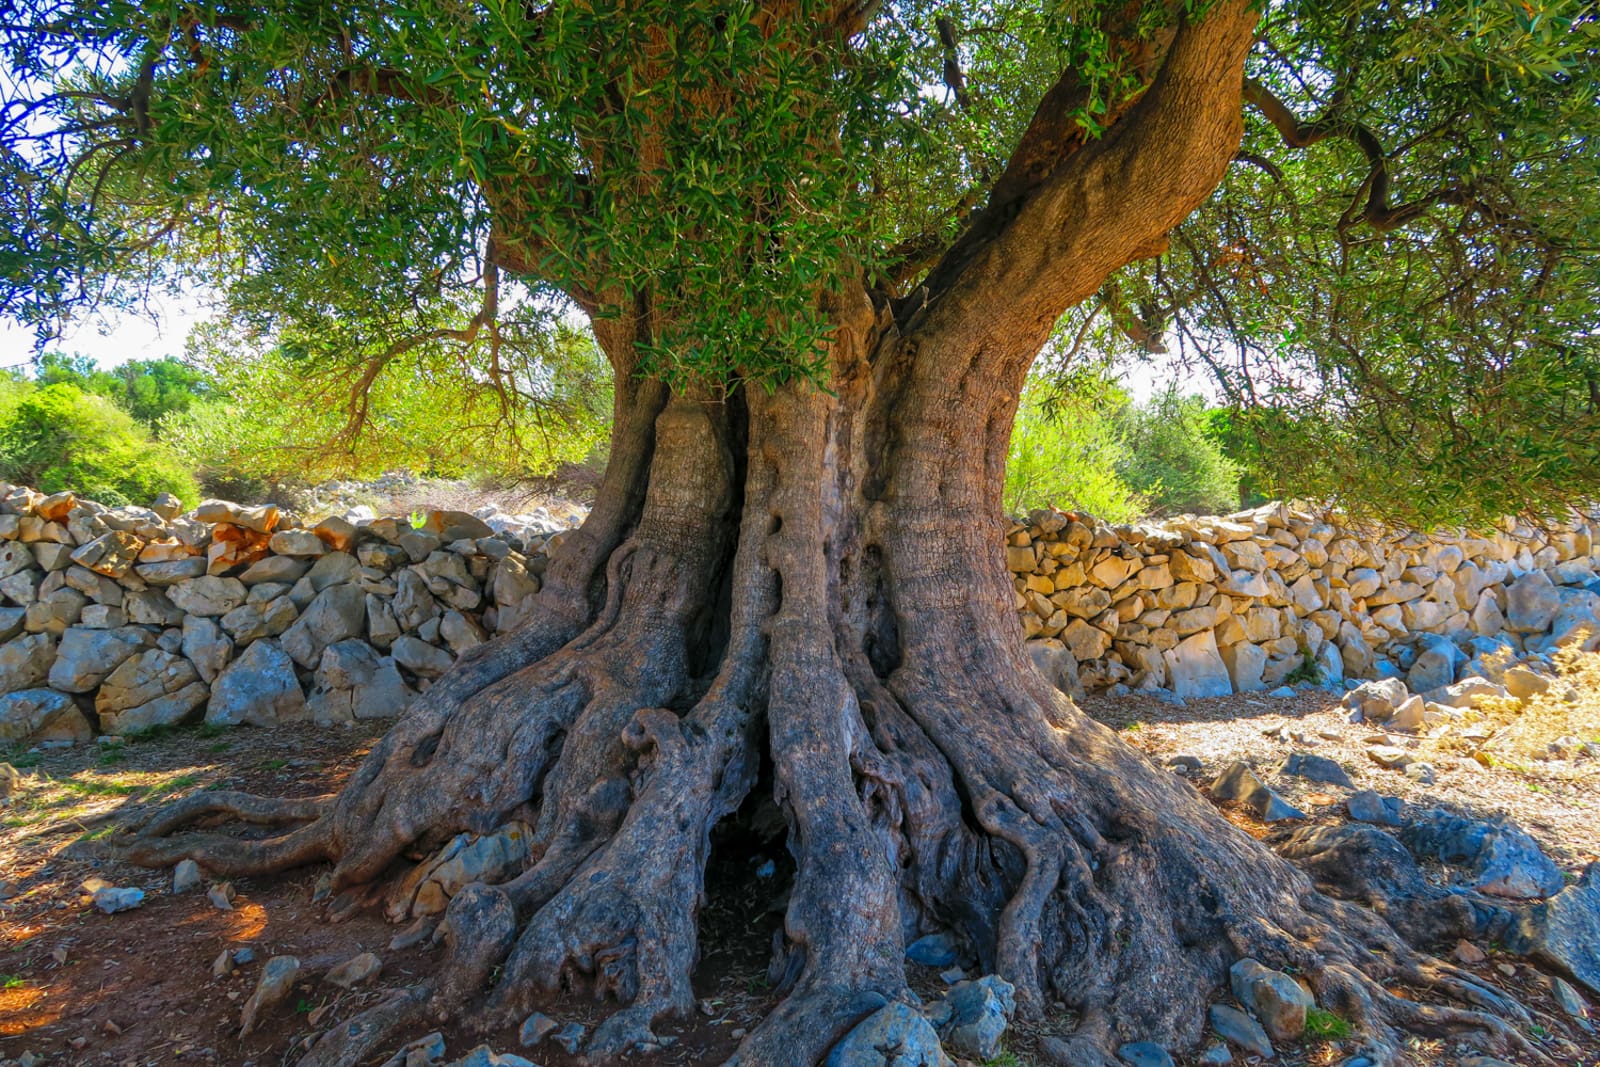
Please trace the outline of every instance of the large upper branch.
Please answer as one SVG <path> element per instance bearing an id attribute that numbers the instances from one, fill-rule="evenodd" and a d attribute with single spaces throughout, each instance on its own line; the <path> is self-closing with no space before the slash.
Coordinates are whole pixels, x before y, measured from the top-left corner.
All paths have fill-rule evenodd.
<path id="1" fill-rule="evenodd" d="M 983 210 L 927 278 L 925 317 L 909 309 L 901 315 L 904 332 L 923 324 L 970 333 L 974 344 L 998 343 L 1019 352 L 1042 338 L 1061 313 L 1093 294 L 1118 267 L 1163 249 L 1167 233 L 1196 209 L 1220 182 L 1241 141 L 1243 64 L 1254 38 L 1257 13 L 1251 0 L 1218 0 L 1200 21 L 1181 23 L 1172 34 L 1157 36 L 1146 53 L 1131 49 L 1127 61 L 1154 72 L 1146 91 L 1112 109 L 1110 127 L 1096 140 L 1076 129 L 1075 108 L 1084 91 L 1076 73 L 1068 70 L 1046 95 Z M 1015 358 L 1031 361 L 1032 350 Z"/>
<path id="2" fill-rule="evenodd" d="M 1463 184 L 1442 185 L 1407 203 L 1393 205 L 1389 202 L 1392 182 L 1388 155 L 1376 132 L 1363 123 L 1339 116 L 1334 109 L 1314 120 L 1303 122 L 1283 100 L 1254 78 L 1244 80 L 1244 99 L 1272 124 L 1288 147 L 1306 149 L 1328 138 L 1343 138 L 1358 146 L 1366 158 L 1369 170 L 1366 180 L 1341 219 L 1339 230 L 1342 238 L 1362 223 L 1383 234 L 1417 219 L 1436 206 L 1476 206 L 1494 219 L 1501 213 L 1483 203 Z"/>

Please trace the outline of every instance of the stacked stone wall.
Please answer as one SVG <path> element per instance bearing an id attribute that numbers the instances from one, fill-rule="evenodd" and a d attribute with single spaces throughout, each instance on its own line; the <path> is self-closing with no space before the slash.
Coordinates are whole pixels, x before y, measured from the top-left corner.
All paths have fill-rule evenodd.
<path id="1" fill-rule="evenodd" d="M 186 514 L 170 497 L 143 507 L 107 508 L 73 495 L 0 485 L 0 744 L 70 743 L 102 735 L 124 736 L 199 719 L 216 725 L 349 722 L 396 717 L 465 651 L 526 621 L 557 529 L 493 512 L 431 511 L 421 518 L 330 518 L 307 529 L 275 507 L 207 501 Z M 1415 692 L 1440 690 L 1467 675 L 1489 675 L 1491 658 L 1546 679 L 1556 649 L 1600 645 L 1600 523 L 1585 515 L 1548 530 L 1508 522 L 1488 535 L 1346 527 L 1276 504 L 1235 515 L 1116 527 L 1055 510 L 1035 513 L 1006 533 L 1006 560 L 1015 580 L 1017 612 L 1036 662 L 1067 691 L 1143 688 L 1181 699 L 1271 687 L 1293 680 L 1331 684 L 1402 676 Z"/>
<path id="2" fill-rule="evenodd" d="M 1596 648 L 1600 602 L 1600 526 L 1593 515 L 1577 515 L 1546 529 L 1508 520 L 1489 533 L 1413 531 L 1344 525 L 1276 503 L 1226 517 L 1183 517 L 1159 523 L 1111 526 L 1077 514 L 1041 510 L 1009 527 L 1006 557 L 1016 587 L 1016 607 L 1036 660 L 1062 688 L 1100 690 L 1123 686 L 1161 691 L 1183 698 L 1262 689 L 1302 680 L 1331 684 L 1404 675 L 1413 691 L 1431 690 L 1452 683 L 1466 664 L 1497 652 L 1540 669 L 1560 647 Z"/>
<path id="3" fill-rule="evenodd" d="M 541 582 L 546 548 L 563 533 L 493 512 L 430 511 L 417 526 L 401 518 L 329 519 L 305 529 L 274 506 L 247 507 L 209 500 L 185 515 L 171 497 L 143 507 L 106 508 L 66 492 L 46 496 L 24 487 L 0 487 L 0 743 L 74 742 L 100 735 L 131 735 L 200 718 L 215 725 L 348 722 L 395 717 L 463 652 L 525 621 Z"/>

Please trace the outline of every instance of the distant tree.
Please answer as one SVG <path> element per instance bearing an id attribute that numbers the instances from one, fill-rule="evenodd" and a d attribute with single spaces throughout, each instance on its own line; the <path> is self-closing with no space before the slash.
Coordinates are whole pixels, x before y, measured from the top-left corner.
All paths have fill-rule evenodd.
<path id="1" fill-rule="evenodd" d="M 189 358 L 204 369 L 213 397 L 163 418 L 160 432 L 208 484 L 257 485 L 337 477 L 366 477 L 399 467 L 445 478 L 476 474 L 518 478 L 546 475 L 562 463 L 580 463 L 604 444 L 611 406 L 611 381 L 588 331 L 558 323 L 545 323 L 502 348 L 500 381 L 478 374 L 447 347 L 426 344 L 387 360 L 370 381 L 357 374 L 329 375 L 321 347 L 333 341 L 326 333 L 313 341 L 294 334 L 263 337 L 227 324 L 208 324 L 191 335 Z M 346 333 L 359 333 L 360 324 L 344 324 Z"/>
<path id="2" fill-rule="evenodd" d="M 110 370 L 100 368 L 91 357 L 50 352 L 42 355 L 37 362 L 36 377 L 40 385 L 69 384 L 81 390 L 109 399 L 153 431 L 158 429 L 163 418 L 174 412 L 187 411 L 194 403 L 214 394 L 213 384 L 205 372 L 174 357 L 127 361 Z"/>
<path id="3" fill-rule="evenodd" d="M 1149 502 L 1122 477 L 1121 470 L 1133 457 L 1117 416 L 1129 401 L 1122 391 L 1097 383 L 1084 383 L 1064 393 L 1057 383 L 1034 382 L 1023 393 L 1013 431 L 1006 472 L 1005 502 L 1008 514 L 1018 517 L 1033 509 L 1051 507 L 1085 512 L 1105 521 L 1117 523 L 1133 521 L 1145 513 Z"/>
<path id="4" fill-rule="evenodd" d="M 1181 395 L 1174 387 L 1161 391 L 1142 404 L 1126 406 L 1119 414 L 1118 427 L 1126 445 L 1116 471 L 1132 490 L 1146 497 L 1152 510 L 1162 514 L 1192 513 L 1212 514 L 1232 512 L 1240 506 L 1239 487 L 1240 469 L 1213 436 L 1204 397 Z"/>
<path id="5" fill-rule="evenodd" d="M 158 493 L 171 492 L 190 507 L 199 501 L 198 486 L 180 461 L 151 437 L 147 429 L 110 401 L 63 382 L 38 387 L 11 378 L 3 388 L 13 396 L 0 407 L 0 477 L 50 493 L 68 490 L 106 505 L 148 505 Z"/>

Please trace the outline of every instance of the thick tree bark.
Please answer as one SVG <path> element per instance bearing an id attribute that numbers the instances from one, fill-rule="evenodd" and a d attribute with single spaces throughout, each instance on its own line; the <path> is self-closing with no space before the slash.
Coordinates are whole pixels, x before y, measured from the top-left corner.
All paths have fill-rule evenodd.
<path id="1" fill-rule="evenodd" d="M 712 829 L 747 800 L 767 760 L 796 868 L 772 973 L 785 999 L 730 1061 L 743 1067 L 818 1062 L 845 1031 L 887 1000 L 910 999 L 903 948 L 924 931 L 950 930 L 1016 988 L 1020 1009 L 1037 1018 L 1059 1001 L 1076 1013 L 1078 1054 L 1090 1064 L 1127 1039 L 1190 1047 L 1230 963 L 1245 954 L 1303 973 L 1323 1002 L 1355 1021 L 1375 1062 L 1399 1063 L 1399 1029 L 1461 1030 L 1495 1044 L 1518 1040 L 1503 1023 L 1470 1007 L 1517 1014 L 1505 998 L 1413 949 L 1370 911 L 1320 896 L 1296 869 L 1229 824 L 1185 782 L 1150 763 L 1052 689 L 1028 663 L 1003 561 L 1000 486 L 1016 400 L 1028 367 L 1061 311 L 1095 292 L 1113 270 L 1150 250 L 1213 189 L 1238 144 L 1241 67 L 1255 21 L 1247 0 L 1218 0 L 1204 20 L 1177 32 L 1153 81 L 1103 140 L 1067 148 L 1059 117 L 1040 113 L 998 194 L 913 300 L 894 302 L 863 287 L 830 298 L 829 382 L 675 394 L 635 373 L 634 344 L 649 333 L 647 303 L 596 319 L 596 333 L 620 376 L 612 461 L 590 519 L 554 553 L 535 620 L 464 658 L 384 737 L 339 796 L 295 803 L 210 795 L 166 812 L 122 848 L 147 864 L 192 856 L 215 873 L 253 873 L 330 860 L 336 909 L 356 905 L 404 858 L 462 831 L 486 832 L 515 817 L 534 826 L 531 864 L 506 883 L 459 892 L 446 913 L 447 956 L 434 976 L 325 1035 L 305 1064 L 357 1064 L 418 1014 L 475 1010 L 485 1024 L 515 1023 L 542 991 L 580 986 L 619 1004 L 586 1048 L 600 1062 L 654 1044 L 657 1021 L 689 1014 Z M 266 841 L 174 831 L 220 811 L 285 828 Z M 1384 990 L 1390 978 L 1429 988 L 1465 1007 L 1428 1007 Z"/>

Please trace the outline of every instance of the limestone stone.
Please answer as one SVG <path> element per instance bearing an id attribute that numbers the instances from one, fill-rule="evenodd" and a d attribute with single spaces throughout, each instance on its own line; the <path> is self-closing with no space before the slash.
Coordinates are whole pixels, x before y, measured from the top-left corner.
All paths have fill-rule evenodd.
<path id="1" fill-rule="evenodd" d="M 357 547 L 356 554 L 359 563 L 364 567 L 388 574 L 409 562 L 409 557 L 405 551 L 397 546 L 380 541 L 369 541 Z"/>
<path id="2" fill-rule="evenodd" d="M 76 563 L 100 574 L 114 578 L 123 576 L 133 567 L 143 546 L 143 542 L 134 533 L 114 530 L 90 541 L 72 552 L 70 558 Z"/>
<path id="3" fill-rule="evenodd" d="M 323 724 L 398 717 L 416 695 L 404 682 L 392 658 L 380 657 L 367 643 L 357 640 L 347 640 L 330 645 L 323 653 L 315 679 L 315 688 L 308 700 L 308 710 L 314 721 Z"/>
<path id="4" fill-rule="evenodd" d="M 532 831 L 525 823 L 513 821 L 488 835 L 458 834 L 433 856 L 414 867 L 390 895 L 386 911 L 391 921 L 443 913 L 451 898 L 463 887 L 474 882 L 496 883 L 519 873 L 529 859 Z"/>
<path id="5" fill-rule="evenodd" d="M 1178 582 L 1210 583 L 1216 578 L 1217 569 L 1209 558 L 1203 558 L 1185 551 L 1172 554 L 1168 564 L 1174 577 Z"/>
<path id="6" fill-rule="evenodd" d="M 1015 1010 L 1014 989 L 1010 983 L 994 974 L 974 980 L 959 982 L 952 986 L 943 998 L 929 1009 L 928 1018 L 935 1028 L 944 1046 L 957 1054 L 981 1060 L 990 1060 L 1000 1053 L 1003 1035 Z"/>
<path id="7" fill-rule="evenodd" d="M 0 542 L 0 578 L 6 578 L 18 573 L 33 569 L 35 565 L 34 555 L 27 545 L 13 541 Z"/>
<path id="8" fill-rule="evenodd" d="M 199 678 L 194 666 L 185 658 L 158 648 L 153 648 L 137 653 L 125 660 L 107 676 L 96 694 L 95 706 L 105 732 L 114 734 L 128 731 L 112 727 L 119 725 L 118 716 L 162 697 L 169 696 L 198 682 Z M 203 701 L 205 689 L 202 684 L 201 691 Z"/>
<path id="9" fill-rule="evenodd" d="M 1115 588 L 1135 573 L 1142 566 L 1138 560 L 1114 554 L 1109 554 L 1090 569 L 1090 577 L 1104 588 Z"/>
<path id="10" fill-rule="evenodd" d="M 345 518 L 331 515 L 317 524 L 312 531 L 328 548 L 335 551 L 348 552 L 354 548 L 359 534 L 359 527 Z"/>
<path id="11" fill-rule="evenodd" d="M 243 507 L 228 501 L 208 500 L 201 502 L 190 515 L 199 522 L 213 524 L 224 523 L 261 534 L 270 534 L 277 528 L 281 513 L 277 507 L 269 504 L 252 507 Z"/>
<path id="12" fill-rule="evenodd" d="M 270 582 L 294 583 L 311 568 L 311 563 L 304 559 L 293 558 L 289 555 L 269 555 L 255 562 L 239 575 L 239 580 L 248 587 Z"/>
<path id="13" fill-rule="evenodd" d="M 320 592 L 332 586 L 355 581 L 359 573 L 360 565 L 355 556 L 345 552 L 329 552 L 318 559 L 304 577 L 314 592 Z"/>
<path id="14" fill-rule="evenodd" d="M 324 976 L 324 980 L 335 986 L 346 989 L 352 989 L 375 978 L 382 968 L 382 960 L 373 952 L 363 952 L 335 966 Z"/>
<path id="15" fill-rule="evenodd" d="M 160 492 L 152 501 L 150 507 L 159 517 L 165 520 L 176 519 L 182 510 L 182 504 L 180 498 L 169 492 Z"/>
<path id="16" fill-rule="evenodd" d="M 151 625 L 167 627 L 181 624 L 186 617 L 159 588 L 130 593 L 124 598 L 123 611 L 128 622 L 137 625 Z"/>
<path id="17" fill-rule="evenodd" d="M 825 1062 L 825 1067 L 946 1067 L 949 1062 L 941 1048 L 937 1032 L 927 1018 L 906 1004 L 895 1002 L 882 1007 L 859 1023 L 836 1044 Z"/>
<path id="18" fill-rule="evenodd" d="M 1049 602 L 1075 618 L 1088 620 L 1096 616 L 1108 608 L 1112 602 L 1110 593 L 1099 587 L 1084 585 L 1058 592 Z"/>
<path id="19" fill-rule="evenodd" d="M 397 542 L 413 563 L 420 563 L 442 546 L 443 540 L 432 534 L 421 530 L 405 532 L 399 535 Z M 1034 563 L 1030 562 L 1028 569 L 1032 568 Z"/>
<path id="20" fill-rule="evenodd" d="M 1241 1011 L 1226 1005 L 1218 1004 L 1211 1007 L 1209 1017 L 1213 1030 L 1225 1040 L 1254 1055 L 1269 1059 L 1276 1055 L 1267 1033 L 1257 1022 Z"/>
<path id="21" fill-rule="evenodd" d="M 207 566 L 206 559 L 199 557 L 188 557 L 161 562 L 137 564 L 133 569 L 135 574 L 150 585 L 159 586 L 170 586 L 183 581 L 198 578 L 206 573 Z"/>
<path id="22" fill-rule="evenodd" d="M 442 602 L 459 610 L 474 610 L 481 604 L 481 597 L 475 580 L 462 557 L 450 552 L 436 551 L 414 569 L 421 574 L 429 591 Z"/>
<path id="23" fill-rule="evenodd" d="M 1296 752 L 1290 754 L 1278 768 L 1278 774 L 1295 776 L 1318 782 L 1350 789 L 1354 789 L 1354 783 L 1342 766 L 1332 759 L 1311 753 Z"/>
<path id="24" fill-rule="evenodd" d="M 84 594 L 72 588 L 62 587 L 43 594 L 25 609 L 24 626 L 31 633 L 49 633 L 58 637 L 71 627 L 78 623 L 89 600 Z"/>
<path id="25" fill-rule="evenodd" d="M 487 523 L 472 514 L 460 511 L 446 510 L 430 510 L 421 527 L 421 531 L 435 536 L 445 543 L 465 538 L 476 538 L 493 536 L 494 531 Z"/>
<path id="26" fill-rule="evenodd" d="M 1218 611 L 1215 605 L 1208 605 L 1175 612 L 1169 620 L 1170 627 L 1177 635 L 1184 636 L 1212 629 L 1218 624 Z"/>
<path id="27" fill-rule="evenodd" d="M 205 575 L 200 577 L 180 581 L 172 585 L 167 592 L 169 599 L 186 614 L 209 617 L 223 616 L 245 602 L 247 591 L 240 579 Z"/>
<path id="28" fill-rule="evenodd" d="M 272 535 L 267 545 L 271 552 L 280 556 L 302 558 L 311 558 L 323 556 L 329 549 L 328 545 L 311 530 L 299 529 L 278 530 Z"/>
<path id="29" fill-rule="evenodd" d="M 307 717 L 304 695 L 295 673 L 293 661 L 275 640 L 268 638 L 254 641 L 221 673 L 213 685 L 205 721 L 219 725 L 271 725 L 300 721 Z"/>
<path id="30" fill-rule="evenodd" d="M 1517 633 L 1537 633 L 1545 630 L 1551 625 L 1561 605 L 1556 586 L 1542 571 L 1534 571 L 1523 575 L 1506 588 L 1507 601 L 1504 610 L 1507 628 Z"/>
<path id="31" fill-rule="evenodd" d="M 348 584 L 336 584 L 323 589 L 301 615 L 282 635 L 281 643 L 284 650 L 302 667 L 312 669 L 318 665 L 324 649 L 334 643 L 361 636 L 366 619 L 366 594 L 356 587 Z"/>
<path id="32" fill-rule="evenodd" d="M 1402 825 L 1402 817 L 1404 802 L 1398 798 L 1385 797 L 1372 790 L 1363 790 L 1352 794 L 1346 801 L 1346 807 L 1351 819 L 1361 822 L 1396 827 Z"/>
<path id="33" fill-rule="evenodd" d="M 71 563 L 71 550 L 68 546 L 46 542 L 41 542 L 31 546 L 36 566 L 48 573 L 66 569 Z"/>
<path id="34" fill-rule="evenodd" d="M 185 616 L 182 623 L 182 650 L 184 655 L 194 667 L 200 679 L 208 685 L 214 681 L 232 658 L 234 649 L 233 643 L 216 620 L 198 616 Z"/>
<path id="35" fill-rule="evenodd" d="M 1268 657 L 1264 649 L 1247 641 L 1241 641 L 1221 647 L 1220 651 L 1234 690 L 1239 692 L 1256 691 L 1266 688 L 1263 675 Z"/>
<path id="36" fill-rule="evenodd" d="M 1082 619 L 1074 619 L 1061 634 L 1060 638 L 1070 652 L 1080 664 L 1090 660 L 1100 659 L 1110 647 L 1111 639 L 1105 631 Z"/>
<path id="37" fill-rule="evenodd" d="M 57 654 L 57 638 L 52 633 L 39 632 L 12 639 L 0 645 L 0 694 L 32 689 L 44 683 L 48 677 Z"/>
<path id="38" fill-rule="evenodd" d="M 1409 696 L 1405 683 L 1395 677 L 1366 682 L 1347 693 L 1343 699 L 1343 706 L 1352 712 L 1352 720 L 1381 723 L 1386 722 Z"/>
<path id="39" fill-rule="evenodd" d="M 452 610 L 442 616 L 440 622 L 440 637 L 454 654 L 458 656 L 486 641 L 487 636 L 480 625 L 472 619 L 458 611 Z"/>
<path id="40" fill-rule="evenodd" d="M 1210 791 L 1214 799 L 1237 800 L 1252 810 L 1264 821 L 1271 822 L 1306 818 L 1305 814 L 1291 805 L 1264 783 L 1243 762 L 1235 762 L 1224 769 L 1211 784 Z"/>
<path id="41" fill-rule="evenodd" d="M 1387 723 L 1390 729 L 1408 733 L 1418 733 L 1426 728 L 1426 705 L 1422 695 L 1411 695 L 1395 708 Z"/>
<path id="42" fill-rule="evenodd" d="M 369 641 L 378 649 L 388 649 L 400 635 L 401 631 L 393 610 L 388 600 L 369 593 L 365 599 L 367 633 Z"/>
<path id="43" fill-rule="evenodd" d="M 243 1007 L 241 1017 L 241 1036 L 247 1035 L 254 1030 L 262 1015 L 273 1010 L 288 1000 L 301 969 L 301 964 L 298 958 L 291 956 L 276 956 L 267 961 L 255 988 Z"/>
<path id="44" fill-rule="evenodd" d="M 288 595 L 280 595 L 274 599 L 261 603 L 246 603 L 223 616 L 221 620 L 222 627 L 238 645 L 242 646 L 263 637 L 273 637 L 283 634 L 294 622 L 300 613 Z"/>
<path id="45" fill-rule="evenodd" d="M 1267 578 L 1262 573 L 1243 570 L 1237 570 L 1232 572 L 1224 579 L 1218 583 L 1219 590 L 1229 595 L 1262 600 L 1272 594 L 1273 589 Z"/>
<path id="46" fill-rule="evenodd" d="M 1251 958 L 1243 958 L 1230 967 L 1230 986 L 1235 997 L 1260 1023 L 1271 1039 L 1279 1041 L 1293 1041 L 1305 1031 L 1307 1011 L 1315 1003 L 1305 989 L 1288 974 L 1267 967 L 1259 961 Z"/>
<path id="47" fill-rule="evenodd" d="M 0 741 L 28 744 L 50 741 L 83 742 L 92 738 L 93 732 L 88 721 L 69 695 L 49 688 L 29 688 L 0 695 Z"/>
<path id="48" fill-rule="evenodd" d="M 1223 556 L 1231 568 L 1259 572 L 1267 569 L 1267 561 L 1260 547 L 1253 540 L 1240 540 L 1220 545 Z"/>
<path id="49" fill-rule="evenodd" d="M 405 634 L 394 641 L 391 652 L 395 662 L 413 673 L 423 677 L 436 677 L 448 671 L 454 663 L 453 657 L 447 652 L 409 634 Z"/>
<path id="50" fill-rule="evenodd" d="M 1232 682 L 1213 635 L 1208 631 L 1201 631 L 1183 639 L 1173 648 L 1163 653 L 1172 690 L 1180 699 L 1226 695 L 1232 691 Z"/>
<path id="51" fill-rule="evenodd" d="M 147 631 L 137 627 L 125 627 L 113 630 L 92 630 L 75 627 L 67 630 L 61 638 L 48 676 L 50 687 L 69 693 L 88 693 L 97 688 L 107 676 L 131 656 L 155 645 L 155 638 Z"/>

